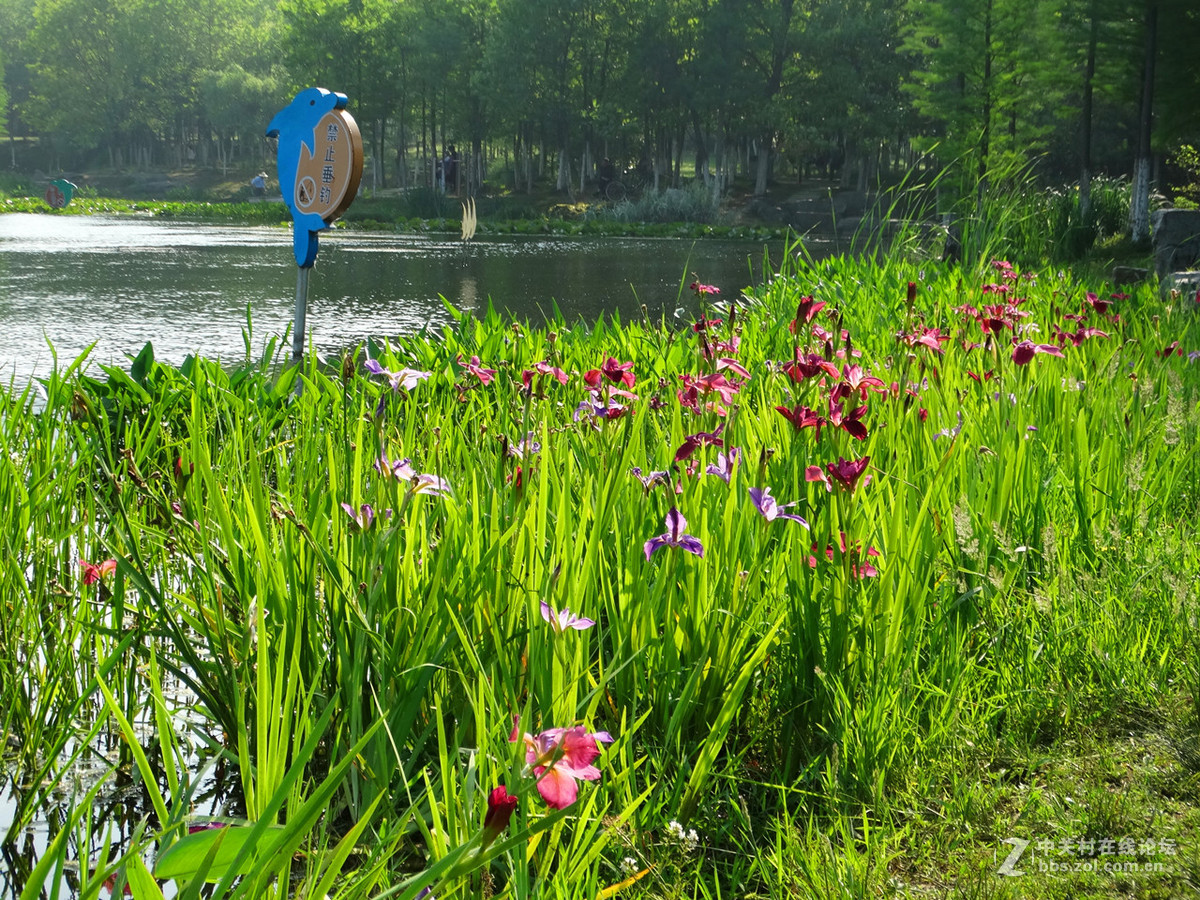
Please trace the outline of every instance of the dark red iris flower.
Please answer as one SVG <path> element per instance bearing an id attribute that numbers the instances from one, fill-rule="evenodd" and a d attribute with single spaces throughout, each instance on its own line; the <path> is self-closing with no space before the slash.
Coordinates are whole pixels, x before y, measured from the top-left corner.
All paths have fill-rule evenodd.
<path id="1" fill-rule="evenodd" d="M 821 428 L 829 422 L 815 411 L 806 406 L 796 405 L 795 407 L 778 406 L 774 408 L 792 423 L 794 429 L 798 431 L 804 428 L 811 427 L 816 430 L 816 436 L 819 438 Z"/>
<path id="2" fill-rule="evenodd" d="M 635 376 L 632 372 L 633 362 L 619 363 L 614 357 L 610 357 L 600 366 L 600 373 L 612 383 L 622 383 L 628 388 L 632 388 L 635 383 Z"/>

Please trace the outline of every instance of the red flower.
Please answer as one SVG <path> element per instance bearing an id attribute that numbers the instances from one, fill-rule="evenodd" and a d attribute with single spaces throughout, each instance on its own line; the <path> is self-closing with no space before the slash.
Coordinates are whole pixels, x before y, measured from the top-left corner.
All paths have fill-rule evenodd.
<path id="1" fill-rule="evenodd" d="M 481 848 L 487 848 L 507 826 L 518 803 L 518 798 L 508 794 L 505 786 L 498 786 L 492 790 L 488 798 L 488 807 L 485 817 Z"/>
<path id="2" fill-rule="evenodd" d="M 808 407 L 798 405 L 792 408 L 784 406 L 776 406 L 775 409 L 792 423 L 794 429 L 798 431 L 804 428 L 811 427 L 815 428 L 818 439 L 822 425 L 828 424 L 827 420 Z"/>
<path id="3" fill-rule="evenodd" d="M 716 286 L 704 284 L 696 281 L 689 285 L 690 289 L 694 291 L 698 295 L 717 294 L 721 291 Z"/>
<path id="4" fill-rule="evenodd" d="M 1035 354 L 1042 353 L 1063 358 L 1062 349 L 1052 344 L 1035 344 L 1028 339 L 1015 343 L 1012 358 L 1017 365 L 1024 365 L 1030 362 Z"/>
<path id="5" fill-rule="evenodd" d="M 824 470 L 845 489 L 852 492 L 856 489 L 859 480 L 862 476 L 870 462 L 870 457 L 868 456 L 856 461 L 848 461 L 840 456 L 836 463 L 827 463 Z M 825 484 L 828 491 L 832 491 L 832 484 L 821 467 L 813 465 L 806 468 L 806 481 L 812 482 L 819 481 Z M 870 481 L 869 474 L 862 482 L 864 486 Z"/>
<path id="6" fill-rule="evenodd" d="M 868 391 L 883 392 L 887 389 L 881 379 L 870 375 L 857 364 L 843 366 L 841 380 L 833 389 L 831 393 L 831 399 L 836 401 L 847 398 L 857 392 L 861 398 L 865 399 Z"/>
<path id="7" fill-rule="evenodd" d="M 841 373 L 836 365 L 818 354 L 813 353 L 803 354 L 797 348 L 795 361 L 784 365 L 783 370 L 797 383 L 816 376 L 823 372 L 833 378 L 839 378 Z"/>
<path id="8" fill-rule="evenodd" d="M 79 564 L 83 570 L 83 583 L 90 586 L 115 573 L 117 566 L 116 559 L 108 559 L 98 564 L 92 564 L 81 558 Z"/>
<path id="9" fill-rule="evenodd" d="M 789 326 L 789 331 L 795 333 L 801 324 L 810 324 L 815 317 L 827 304 L 823 301 L 815 301 L 810 295 L 801 298 L 797 306 L 796 316 Z"/>
<path id="10" fill-rule="evenodd" d="M 480 357 L 476 355 L 471 357 L 468 362 L 463 363 L 461 354 L 458 359 L 458 363 L 462 366 L 472 375 L 478 378 L 481 383 L 486 386 L 493 380 L 496 373 L 495 369 L 486 368 L 482 367 Z"/>
<path id="11" fill-rule="evenodd" d="M 600 368 L 600 373 L 612 383 L 622 383 L 628 388 L 632 388 L 635 383 L 635 377 L 631 370 L 633 366 L 633 362 L 618 363 L 614 357 L 608 357 Z"/>

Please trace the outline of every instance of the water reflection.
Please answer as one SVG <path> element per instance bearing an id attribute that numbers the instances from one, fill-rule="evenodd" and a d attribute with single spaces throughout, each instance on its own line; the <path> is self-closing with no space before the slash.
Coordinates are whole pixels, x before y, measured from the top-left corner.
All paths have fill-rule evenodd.
<path id="1" fill-rule="evenodd" d="M 73 360 L 95 341 L 94 360 L 119 363 L 152 340 L 158 358 L 175 362 L 194 352 L 233 361 L 244 356 L 242 332 L 251 316 L 256 354 L 270 335 L 283 333 L 291 323 L 296 288 L 290 237 L 285 229 L 184 223 L 149 219 L 0 214 L 0 378 L 16 377 L 18 384 L 51 368 L 51 343 L 61 362 Z M 395 335 L 450 321 L 441 297 L 461 309 L 481 311 L 490 297 L 500 311 L 536 319 L 557 303 L 569 321 L 615 312 L 628 319 L 645 303 L 652 315 L 675 310 L 691 272 L 728 294 L 761 279 L 763 245 L 744 242 L 606 238 L 480 237 L 469 244 L 437 237 L 335 231 L 322 239 L 322 251 L 311 279 L 308 325 L 318 351 L 331 353 L 370 337 Z"/>

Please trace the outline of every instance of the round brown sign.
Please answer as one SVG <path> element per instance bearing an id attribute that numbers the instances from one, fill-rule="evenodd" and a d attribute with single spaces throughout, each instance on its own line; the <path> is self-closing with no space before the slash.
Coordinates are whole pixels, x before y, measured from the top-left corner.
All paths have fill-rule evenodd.
<path id="1" fill-rule="evenodd" d="M 355 196 L 360 183 L 363 169 L 363 156 L 361 135 L 353 118 L 343 109 L 333 109 L 326 112 L 314 130 L 315 153 L 310 151 L 306 144 L 300 145 L 298 166 L 294 183 L 294 208 L 299 213 L 319 215 L 325 222 L 331 222 L 349 207 Z"/>

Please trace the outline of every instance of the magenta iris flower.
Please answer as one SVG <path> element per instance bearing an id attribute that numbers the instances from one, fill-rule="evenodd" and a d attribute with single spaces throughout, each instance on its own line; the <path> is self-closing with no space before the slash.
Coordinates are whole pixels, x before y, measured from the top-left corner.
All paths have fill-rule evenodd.
<path id="1" fill-rule="evenodd" d="M 762 488 L 750 487 L 749 492 L 752 500 L 760 514 L 769 522 L 779 519 L 789 519 L 798 522 L 807 529 L 809 525 L 805 519 L 795 514 L 783 512 L 787 507 L 796 505 L 796 501 L 785 504 L 779 504 L 775 498 L 771 496 L 771 489 L 767 487 Z"/>
<path id="2" fill-rule="evenodd" d="M 1030 362 L 1037 353 L 1045 354 L 1059 357 L 1063 357 L 1062 350 L 1054 344 L 1036 344 L 1028 340 L 1024 340 L 1015 343 L 1012 358 L 1013 362 L 1018 365 L 1024 365 Z"/>
<path id="3" fill-rule="evenodd" d="M 724 428 L 724 424 L 720 424 L 714 431 L 709 433 L 701 432 L 686 436 L 683 443 L 678 449 L 674 457 L 674 462 L 679 462 L 689 458 L 701 447 L 707 444 L 718 447 L 723 447 L 725 442 L 719 437 Z"/>
<path id="4" fill-rule="evenodd" d="M 578 798 L 578 781 L 597 781 L 601 775 L 594 763 L 600 753 L 599 742 L 612 743 L 613 739 L 608 732 L 588 733 L 581 725 L 569 728 L 550 728 L 535 736 L 525 732 L 523 737 L 526 753 L 526 761 L 537 778 L 537 790 L 548 805 L 555 809 L 565 809 Z M 515 725 L 509 741 L 517 741 L 517 726 Z"/>
<path id="5" fill-rule="evenodd" d="M 589 629 L 595 625 L 595 621 L 572 613 L 568 607 L 560 611 L 556 611 L 547 601 L 542 601 L 540 605 L 542 618 L 550 624 L 555 633 L 562 633 L 568 628 L 581 631 Z"/>
<path id="6" fill-rule="evenodd" d="M 687 526 L 686 520 L 676 507 L 672 507 L 664 519 L 667 530 L 664 534 L 652 538 L 646 541 L 644 548 L 645 555 L 647 560 L 659 549 L 663 547 L 676 547 L 703 558 L 704 549 L 700 540 L 694 536 L 685 534 L 684 530 Z"/>

